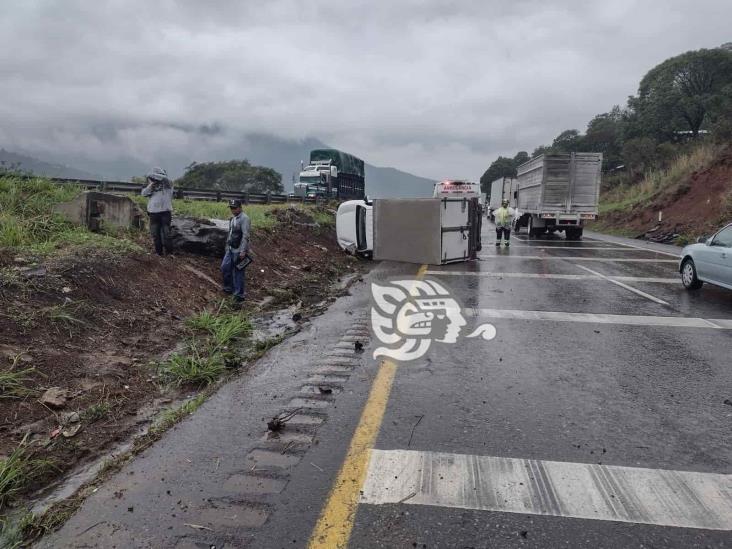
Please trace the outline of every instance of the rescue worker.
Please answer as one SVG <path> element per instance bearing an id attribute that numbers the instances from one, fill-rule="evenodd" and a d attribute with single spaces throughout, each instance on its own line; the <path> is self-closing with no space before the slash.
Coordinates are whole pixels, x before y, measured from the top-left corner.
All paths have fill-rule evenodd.
<path id="1" fill-rule="evenodd" d="M 172 212 L 173 186 L 164 169 L 156 167 L 146 176 L 148 185 L 141 192 L 142 196 L 149 197 L 147 208 L 150 224 L 150 230 L 153 240 L 156 255 L 163 256 L 164 250 L 168 254 L 172 254 L 172 245 L 170 237 L 170 232 Z"/>
<path id="2" fill-rule="evenodd" d="M 236 302 L 243 302 L 245 295 L 245 270 L 237 268 L 237 264 L 245 258 L 249 247 L 250 229 L 250 218 L 242 211 L 240 199 L 231 199 L 229 205 L 232 216 L 229 222 L 229 230 L 224 257 L 221 266 L 223 281 L 223 291 L 232 295 Z"/>
<path id="3" fill-rule="evenodd" d="M 516 211 L 509 207 L 509 203 L 507 199 L 503 199 L 500 207 L 493 212 L 496 229 L 496 247 L 501 247 L 502 236 L 505 237 L 505 243 L 506 247 L 510 247 L 510 240 L 511 224 Z"/>

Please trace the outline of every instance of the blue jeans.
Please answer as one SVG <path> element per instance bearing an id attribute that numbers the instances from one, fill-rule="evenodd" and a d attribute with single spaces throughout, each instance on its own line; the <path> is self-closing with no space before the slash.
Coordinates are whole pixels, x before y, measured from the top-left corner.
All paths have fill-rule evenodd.
<path id="1" fill-rule="evenodd" d="M 223 288 L 225 292 L 229 292 L 242 300 L 245 296 L 245 274 L 244 270 L 235 269 L 235 266 L 239 259 L 237 253 L 227 251 L 221 264 L 221 270 L 223 278 Z"/>

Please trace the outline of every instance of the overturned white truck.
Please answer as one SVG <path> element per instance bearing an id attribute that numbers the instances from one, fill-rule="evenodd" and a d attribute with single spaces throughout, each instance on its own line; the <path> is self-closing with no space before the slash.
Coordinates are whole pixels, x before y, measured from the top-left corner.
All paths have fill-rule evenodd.
<path id="1" fill-rule="evenodd" d="M 585 221 L 597 219 L 601 178 L 602 153 L 576 153 L 539 155 L 518 167 L 517 183 L 514 188 L 511 204 L 516 210 L 513 229 L 517 233 L 525 226 L 530 236 L 536 236 L 549 232 L 564 231 L 567 240 L 576 240 L 581 239 Z"/>
<path id="2" fill-rule="evenodd" d="M 442 198 L 403 199 L 377 199 L 372 201 L 356 200 L 344 202 L 338 208 L 336 223 L 338 243 L 346 251 L 380 260 L 388 260 L 435 265 L 475 259 L 480 248 L 481 210 L 478 198 Z"/>

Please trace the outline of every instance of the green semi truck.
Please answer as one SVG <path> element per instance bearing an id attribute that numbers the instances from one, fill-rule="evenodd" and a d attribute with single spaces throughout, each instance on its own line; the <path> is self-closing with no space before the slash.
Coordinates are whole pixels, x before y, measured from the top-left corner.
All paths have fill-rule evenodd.
<path id="1" fill-rule="evenodd" d="M 298 179 L 294 186 L 294 195 L 301 197 L 315 197 L 332 198 L 340 200 L 363 199 L 365 195 L 365 172 L 364 161 L 350 154 L 334 149 L 315 149 L 310 152 L 310 159 L 307 166 L 302 166 Z"/>

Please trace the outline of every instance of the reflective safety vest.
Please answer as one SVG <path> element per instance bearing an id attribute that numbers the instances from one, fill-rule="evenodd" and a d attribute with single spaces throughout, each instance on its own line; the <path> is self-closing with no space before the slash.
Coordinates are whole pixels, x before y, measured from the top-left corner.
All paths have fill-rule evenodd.
<path id="1" fill-rule="evenodd" d="M 496 226 L 505 227 L 509 225 L 510 218 L 510 214 L 509 209 L 504 207 L 501 207 L 494 211 L 494 214 L 496 222 Z"/>

